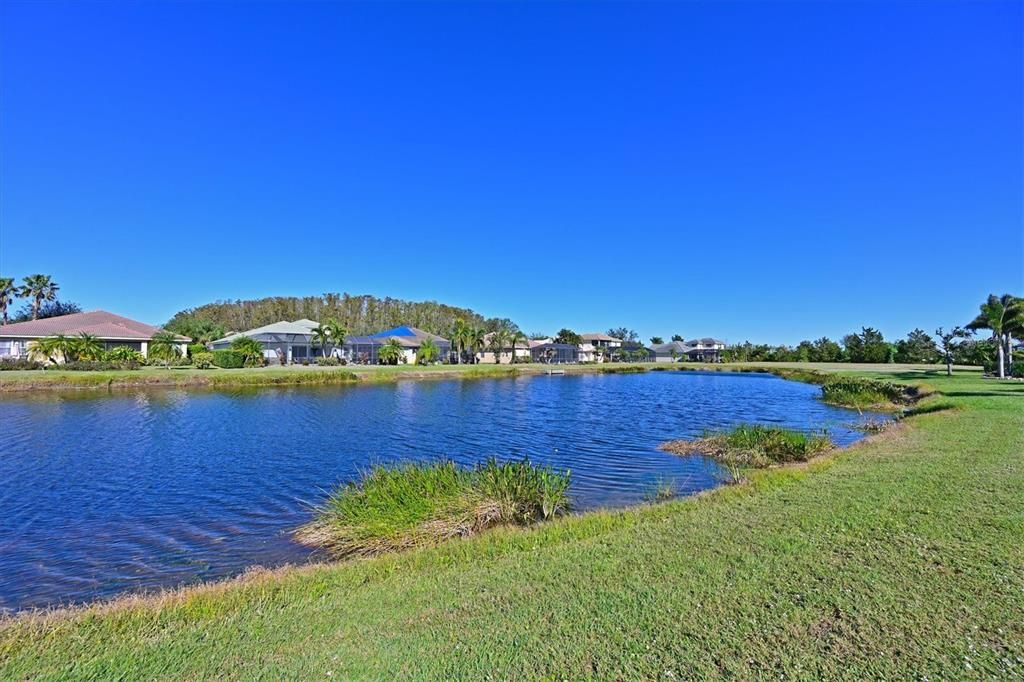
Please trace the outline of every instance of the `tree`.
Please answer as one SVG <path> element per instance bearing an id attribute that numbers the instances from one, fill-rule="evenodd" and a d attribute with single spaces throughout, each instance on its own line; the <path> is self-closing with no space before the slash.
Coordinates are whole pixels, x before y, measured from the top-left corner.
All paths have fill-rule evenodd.
<path id="1" fill-rule="evenodd" d="M 31 342 L 28 349 L 31 357 L 38 358 L 43 358 L 47 360 L 52 364 L 56 364 L 61 361 L 67 361 L 71 352 L 71 345 L 72 341 L 62 334 L 41 338 Z"/>
<path id="2" fill-rule="evenodd" d="M 839 343 L 833 341 L 827 337 L 821 337 L 812 343 L 812 351 L 810 357 L 812 362 L 841 362 L 843 359 L 843 350 Z"/>
<path id="3" fill-rule="evenodd" d="M 19 292 L 21 296 L 31 299 L 32 303 L 32 320 L 38 319 L 39 308 L 44 301 L 51 301 L 55 300 L 59 286 L 53 282 L 49 275 L 35 274 L 24 278 L 24 283 Z"/>
<path id="4" fill-rule="evenodd" d="M 671 341 L 676 342 L 683 342 L 684 340 L 683 336 L 682 336 L 678 334 L 674 334 L 671 338 Z"/>
<path id="5" fill-rule="evenodd" d="M 500 357 L 503 350 L 507 347 L 511 334 L 506 328 L 499 328 L 491 333 L 489 348 L 494 355 L 495 360 L 495 364 L 500 364 Z M 513 362 L 514 360 L 514 350 L 513 352 Z"/>
<path id="6" fill-rule="evenodd" d="M 469 342 L 471 331 L 470 327 L 463 318 L 458 318 L 455 322 L 451 336 L 451 340 L 456 349 L 457 355 L 457 364 L 462 364 L 465 350 Z"/>
<path id="7" fill-rule="evenodd" d="M 862 363 L 887 363 L 890 358 L 890 345 L 886 343 L 880 331 L 865 326 L 860 334 L 851 334 L 844 337 L 843 341 L 851 362 Z"/>
<path id="8" fill-rule="evenodd" d="M 518 329 L 510 333 L 510 341 L 512 352 L 511 363 L 516 363 L 516 349 L 519 344 L 526 345 L 527 341 L 527 337 L 522 331 Z"/>
<path id="9" fill-rule="evenodd" d="M 391 337 L 378 351 L 378 359 L 383 364 L 394 365 L 398 364 L 399 360 L 403 357 L 404 351 L 403 347 L 397 339 Z"/>
<path id="10" fill-rule="evenodd" d="M 636 342 L 639 340 L 639 336 L 635 330 L 632 330 L 625 327 L 619 327 L 617 328 L 612 328 L 607 331 L 607 335 L 626 342 Z"/>
<path id="11" fill-rule="evenodd" d="M 2 324 L 7 325 L 9 320 L 8 315 L 8 308 L 18 294 L 18 288 L 15 286 L 13 278 L 0 277 L 0 316 L 2 316 Z"/>
<path id="12" fill-rule="evenodd" d="M 930 364 L 939 361 L 939 352 L 932 337 L 917 327 L 907 335 L 907 339 L 896 341 L 895 361 L 902 363 L 917 363 Z"/>
<path id="13" fill-rule="evenodd" d="M 243 357 L 243 364 L 247 367 L 257 367 L 262 366 L 264 358 L 263 351 L 263 345 L 258 341 L 250 337 L 241 336 L 230 343 L 230 349 Z"/>
<path id="14" fill-rule="evenodd" d="M 86 361 L 97 361 L 102 359 L 105 351 L 105 345 L 94 335 L 85 332 L 81 332 L 78 337 L 70 340 L 71 341 L 69 350 L 74 359 Z"/>
<path id="15" fill-rule="evenodd" d="M 328 318 L 322 325 L 327 331 L 333 348 L 339 348 L 343 347 L 345 340 L 348 335 L 348 330 L 337 320 L 333 318 Z"/>
<path id="16" fill-rule="evenodd" d="M 416 353 L 416 360 L 417 364 L 429 364 L 436 361 L 440 353 L 440 350 L 436 343 L 431 338 L 427 338 L 422 343 Z"/>
<path id="17" fill-rule="evenodd" d="M 155 335 L 148 343 L 148 352 L 149 356 L 155 359 L 164 361 L 166 369 L 169 369 L 172 362 L 181 356 L 181 349 L 174 333 L 165 331 L 161 331 Z M 234 348 L 234 342 L 231 347 Z"/>
<path id="18" fill-rule="evenodd" d="M 970 337 L 970 332 L 958 326 L 947 332 L 941 327 L 936 330 L 935 334 L 938 339 L 938 348 L 946 364 L 947 372 L 947 376 L 952 376 L 953 373 L 952 368 L 955 355 L 965 340 Z"/>
<path id="19" fill-rule="evenodd" d="M 192 338 L 193 342 L 206 345 L 227 335 L 227 330 L 223 325 L 208 318 L 182 318 L 173 321 L 166 326 L 165 330 Z"/>
<path id="20" fill-rule="evenodd" d="M 1005 378 L 1005 363 L 1007 327 L 1016 327 L 1017 322 L 1020 312 L 1015 298 L 1007 294 L 1000 298 L 992 294 L 985 303 L 981 304 L 979 315 L 967 325 L 967 329 L 974 330 L 986 329 L 992 331 L 992 339 L 996 346 L 998 373 L 999 378 Z"/>
<path id="21" fill-rule="evenodd" d="M 76 303 L 57 300 L 44 302 L 35 313 L 37 319 L 44 319 L 77 313 L 81 312 L 81 307 Z M 21 322 L 28 321 L 33 319 L 33 309 L 31 304 L 26 304 L 11 318 L 11 322 Z"/>
<path id="22" fill-rule="evenodd" d="M 658 336 L 654 336 L 650 338 L 650 343 L 653 345 L 660 345 L 664 343 L 664 341 L 662 337 Z"/>
<path id="23" fill-rule="evenodd" d="M 318 345 L 321 347 L 322 357 L 326 358 L 327 354 L 327 347 L 330 340 L 330 331 L 322 324 L 311 329 L 311 339 L 314 345 Z"/>
<path id="24" fill-rule="evenodd" d="M 477 354 L 483 350 L 485 343 L 484 338 L 486 333 L 483 327 L 471 327 L 468 332 L 467 345 L 473 359 L 473 364 L 477 363 Z"/>
<path id="25" fill-rule="evenodd" d="M 554 340 L 555 343 L 574 345 L 579 345 L 581 342 L 581 336 L 570 329 L 564 328 L 559 331 Z"/>

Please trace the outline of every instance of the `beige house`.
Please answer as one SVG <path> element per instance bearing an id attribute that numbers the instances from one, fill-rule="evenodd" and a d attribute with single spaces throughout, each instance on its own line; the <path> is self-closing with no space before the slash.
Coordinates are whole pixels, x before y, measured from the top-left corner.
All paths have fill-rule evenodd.
<path id="1" fill-rule="evenodd" d="M 483 336 L 484 343 L 482 351 L 476 354 L 476 361 L 483 364 L 492 364 L 496 362 L 495 353 L 492 344 L 494 333 L 490 333 Z M 529 362 L 530 358 L 530 342 L 521 340 L 516 345 L 514 351 L 515 362 Z M 511 364 L 513 356 L 513 349 L 511 343 L 506 343 L 504 347 L 499 350 L 498 357 L 501 364 Z"/>
<path id="2" fill-rule="evenodd" d="M 0 358 L 26 358 L 31 355 L 30 344 L 38 339 L 60 335 L 71 337 L 87 334 L 95 337 L 102 342 L 107 350 L 121 346 L 131 348 L 148 357 L 149 343 L 153 337 L 162 332 L 161 328 L 143 323 L 100 310 L 96 310 L 30 321 L 0 325 Z M 183 355 L 187 354 L 187 344 L 192 340 L 185 336 L 175 335 L 175 341 L 179 343 Z"/>

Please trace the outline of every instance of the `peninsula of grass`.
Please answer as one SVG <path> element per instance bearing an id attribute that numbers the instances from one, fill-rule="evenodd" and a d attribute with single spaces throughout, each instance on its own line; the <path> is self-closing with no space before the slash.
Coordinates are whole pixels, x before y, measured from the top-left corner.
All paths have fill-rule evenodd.
<path id="1" fill-rule="evenodd" d="M 364 556 L 433 545 L 451 538 L 472 536 L 485 529 L 500 525 L 526 525 L 553 518 L 568 511 L 570 474 L 535 465 L 527 459 L 501 463 L 492 458 L 472 468 L 461 467 L 450 461 L 372 467 L 361 479 L 338 489 L 318 511 L 315 520 L 298 530 L 296 536 L 300 542 L 324 548 L 337 557 Z"/>
<path id="2" fill-rule="evenodd" d="M 694 497 L 619 511 L 570 516 L 524 528 L 500 528 L 463 540 L 360 560 L 260 572 L 231 581 L 68 611 L 16 616 L 0 622 L 0 679 L 596 679 L 1015 679 L 1024 672 L 1024 384 L 983 380 L 978 371 L 959 371 L 952 377 L 902 366 L 842 367 L 840 371 L 901 382 L 927 382 L 934 394 L 897 426 L 847 449 L 836 449 L 802 466 L 751 470 L 747 482 Z"/>
<path id="3" fill-rule="evenodd" d="M 661 450 L 681 455 L 700 454 L 730 465 L 759 468 L 794 462 L 807 462 L 811 457 L 824 453 L 835 446 L 825 434 L 810 434 L 781 427 L 756 424 L 740 424 L 725 432 L 708 432 L 698 439 L 670 441 L 660 446 Z"/>

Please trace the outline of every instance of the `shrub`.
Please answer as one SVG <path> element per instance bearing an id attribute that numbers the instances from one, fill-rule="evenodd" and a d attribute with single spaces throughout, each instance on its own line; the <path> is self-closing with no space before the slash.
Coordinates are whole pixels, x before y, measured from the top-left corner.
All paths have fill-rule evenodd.
<path id="1" fill-rule="evenodd" d="M 54 369 L 70 371 L 103 371 L 126 370 L 136 370 L 140 367 L 139 363 L 131 361 L 127 362 L 109 361 L 70 361 L 62 364 Z"/>
<path id="2" fill-rule="evenodd" d="M 138 366 L 146 363 L 145 357 L 138 351 L 126 346 L 118 346 L 106 351 L 103 355 L 103 360 L 108 362 L 132 364 Z"/>
<path id="3" fill-rule="evenodd" d="M 212 357 L 212 364 L 217 367 L 227 369 L 242 368 L 245 363 L 245 357 L 241 354 L 229 349 L 224 349 L 220 350 L 215 350 L 211 353 Z"/>
<path id="4" fill-rule="evenodd" d="M 44 367 L 43 363 L 27 359 L 15 358 L 5 358 L 0 360 L 0 371 L 15 370 L 29 370 L 40 369 Z"/>
<path id="5" fill-rule="evenodd" d="M 240 337 L 231 342 L 230 350 L 240 355 L 243 359 L 243 366 L 248 367 L 260 367 L 264 365 L 265 361 L 262 344 L 254 339 L 247 337 Z"/>
<path id="6" fill-rule="evenodd" d="M 214 363 L 214 357 L 213 353 L 206 351 L 202 352 L 196 353 L 192 356 L 193 365 L 198 369 L 208 369 L 212 367 Z"/>
<path id="7" fill-rule="evenodd" d="M 338 366 L 343 364 L 342 360 L 338 358 L 333 356 L 327 357 L 318 357 L 316 360 L 316 364 L 320 366 Z"/>
<path id="8" fill-rule="evenodd" d="M 402 549 L 434 544 L 445 539 L 472 535 L 486 528 L 503 524 L 526 524 L 563 514 L 569 509 L 568 492 L 570 475 L 534 465 L 528 460 L 502 463 L 493 458 L 473 468 L 461 467 L 450 461 L 427 463 L 408 463 L 390 467 L 378 466 L 365 473 L 360 481 L 348 484 L 335 492 L 318 512 L 316 519 L 299 530 L 296 537 L 304 543 L 322 546 L 340 556 L 365 556 Z"/>
<path id="9" fill-rule="evenodd" d="M 193 343 L 188 345 L 188 354 L 191 358 L 198 354 L 204 353 L 208 353 L 209 351 L 205 344 L 201 343 Z"/>

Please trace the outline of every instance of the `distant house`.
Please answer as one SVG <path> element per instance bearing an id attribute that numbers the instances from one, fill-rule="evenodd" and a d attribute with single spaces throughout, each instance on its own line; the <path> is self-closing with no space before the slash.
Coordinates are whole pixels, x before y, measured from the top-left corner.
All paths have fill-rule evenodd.
<path id="1" fill-rule="evenodd" d="M 600 333 L 588 333 L 580 335 L 582 344 L 590 344 L 595 348 L 617 348 L 622 346 L 624 340 Z"/>
<path id="2" fill-rule="evenodd" d="M 648 349 L 652 355 L 653 361 L 659 363 L 684 361 L 688 356 L 687 353 L 688 349 L 685 343 L 678 341 L 671 341 L 673 342 L 652 345 Z"/>
<path id="3" fill-rule="evenodd" d="M 321 349 L 313 344 L 313 330 L 319 323 L 306 319 L 301 319 L 293 322 L 281 321 L 243 332 L 234 333 L 212 342 L 211 346 L 215 351 L 230 348 L 231 343 L 237 339 L 246 337 L 256 340 L 262 345 L 265 359 L 270 363 L 289 363 L 307 361 L 321 354 Z"/>
<path id="4" fill-rule="evenodd" d="M 578 345 L 550 342 L 546 342 L 530 346 L 531 362 L 550 364 L 557 364 L 578 363 L 580 360 L 580 353 Z"/>
<path id="5" fill-rule="evenodd" d="M 476 354 L 477 361 L 481 363 L 495 363 L 495 353 L 491 346 L 494 335 L 493 331 L 483 337 L 484 343 L 483 350 Z M 529 341 L 520 340 L 515 347 L 515 362 L 525 362 L 530 360 Z M 511 362 L 513 350 L 511 342 L 506 342 L 503 347 L 499 350 L 499 358 L 501 363 L 508 364 Z"/>
<path id="6" fill-rule="evenodd" d="M 703 362 L 721 362 L 722 358 L 721 356 L 726 347 L 726 342 L 708 337 L 696 340 L 685 342 L 686 350 L 686 354 L 689 360 Z"/>
<path id="7" fill-rule="evenodd" d="M 29 345 L 38 339 L 59 335 L 71 337 L 85 333 L 97 337 L 104 345 L 107 350 L 123 346 L 138 351 L 144 356 L 148 356 L 148 343 L 163 329 L 101 310 L 97 310 L 23 322 L 0 325 L 0 358 L 23 358 L 29 356 Z M 175 335 L 175 340 L 180 343 L 183 354 L 187 351 L 188 337 Z"/>
<path id="8" fill-rule="evenodd" d="M 438 359 L 443 362 L 450 357 L 452 346 L 449 340 L 437 335 L 409 326 L 402 326 L 367 336 L 346 337 L 343 348 L 344 357 L 351 362 L 362 364 L 379 364 L 379 349 L 393 339 L 403 348 L 402 363 L 412 364 L 416 363 L 416 355 L 426 338 L 432 340 L 439 349 Z"/>

